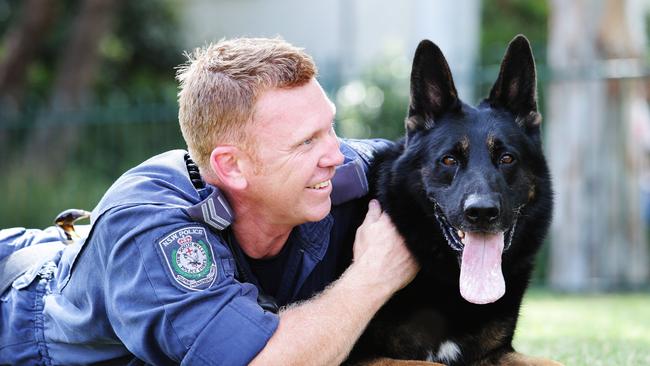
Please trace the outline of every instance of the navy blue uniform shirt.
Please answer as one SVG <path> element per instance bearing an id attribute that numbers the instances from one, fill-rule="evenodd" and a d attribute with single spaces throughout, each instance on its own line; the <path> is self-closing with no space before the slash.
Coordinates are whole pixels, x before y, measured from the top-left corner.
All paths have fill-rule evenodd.
<path id="1" fill-rule="evenodd" d="M 278 316 L 262 309 L 257 302 L 257 280 L 245 261 L 242 269 L 237 267 L 233 255 L 243 255 L 237 246 L 232 254 L 224 239 L 225 230 L 235 218 L 220 190 L 210 185 L 198 190 L 191 184 L 184 159 L 185 151 L 177 150 L 159 155 L 126 172 L 107 192 L 93 212 L 93 227 L 88 240 L 67 247 L 44 265 L 29 270 L 2 296 L 0 306 L 0 364 L 45 364 L 62 365 L 87 364 L 96 362 L 204 365 L 246 365 L 261 350 L 277 328 Z M 367 193 L 366 171 L 374 150 L 386 142 L 348 140 L 340 145 L 346 160 L 333 177 L 332 212 L 322 220 L 297 226 L 289 236 L 284 271 L 278 271 L 276 298 L 281 305 L 309 298 L 338 277 L 350 255 L 356 227 L 364 217 L 365 205 L 358 199 Z M 0 231 L 0 260 L 8 252 L 51 239 L 48 231 L 12 229 Z M 247 271 L 253 283 L 242 283 L 236 279 L 236 271 Z"/>

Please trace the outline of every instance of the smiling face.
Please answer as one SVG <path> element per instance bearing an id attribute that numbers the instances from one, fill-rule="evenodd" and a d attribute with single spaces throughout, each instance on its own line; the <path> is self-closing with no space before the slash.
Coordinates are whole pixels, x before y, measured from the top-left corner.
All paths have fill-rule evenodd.
<path id="1" fill-rule="evenodd" d="M 248 182 L 247 195 L 269 222 L 281 225 L 298 225 L 305 222 L 322 220 L 331 210 L 330 194 L 332 190 L 331 182 L 336 166 L 342 164 L 343 156 L 339 149 L 339 142 L 333 129 L 334 107 L 318 83 L 313 79 L 303 86 L 286 89 L 272 89 L 262 94 L 257 101 L 253 121 L 248 127 L 247 133 L 254 145 L 256 170 L 247 172 L 246 178 Z"/>

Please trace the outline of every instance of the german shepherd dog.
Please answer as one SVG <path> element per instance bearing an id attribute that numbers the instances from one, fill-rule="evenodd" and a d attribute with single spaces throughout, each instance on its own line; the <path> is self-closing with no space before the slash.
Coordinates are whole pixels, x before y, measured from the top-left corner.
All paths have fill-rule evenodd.
<path id="1" fill-rule="evenodd" d="M 400 364 L 396 360 L 422 360 L 454 365 L 559 365 L 555 362 L 525 356 L 514 351 L 512 341 L 523 296 L 529 282 L 536 254 L 548 229 L 552 213 L 552 192 L 550 176 L 542 151 L 540 124 L 541 117 L 537 110 L 535 63 L 528 40 L 520 35 L 512 40 L 503 59 L 499 75 L 487 98 L 474 108 L 459 100 L 448 64 L 439 48 L 427 39 L 420 43 L 414 57 L 405 138 L 377 156 L 370 172 L 371 191 L 391 218 L 422 267 L 413 282 L 395 295 L 375 316 L 351 353 L 348 363 Z"/>

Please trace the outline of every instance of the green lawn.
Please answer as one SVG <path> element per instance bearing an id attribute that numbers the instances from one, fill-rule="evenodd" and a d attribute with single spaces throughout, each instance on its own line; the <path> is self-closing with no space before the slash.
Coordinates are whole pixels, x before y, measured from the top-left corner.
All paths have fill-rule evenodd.
<path id="1" fill-rule="evenodd" d="M 522 353 L 554 359 L 568 366 L 629 365 L 650 365 L 650 293 L 591 295 L 569 295 L 533 290 L 527 293 L 523 303 L 514 344 L 515 348 Z"/>

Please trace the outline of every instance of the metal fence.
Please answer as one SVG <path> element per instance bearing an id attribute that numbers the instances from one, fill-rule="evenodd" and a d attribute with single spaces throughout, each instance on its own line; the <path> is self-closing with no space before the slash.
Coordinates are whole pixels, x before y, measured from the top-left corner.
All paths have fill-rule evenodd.
<path id="1" fill-rule="evenodd" d="M 0 182 L 2 197 L 0 208 L 0 228 L 17 226 L 32 227 L 43 227 L 51 224 L 56 214 L 64 209 L 73 207 L 92 209 L 112 182 L 123 172 L 149 157 L 165 150 L 184 147 L 177 121 L 177 107 L 173 101 L 168 103 L 121 106 L 103 106 L 82 110 L 60 112 L 56 119 L 59 127 L 74 130 L 75 138 L 49 142 L 47 153 L 37 158 L 44 164 L 31 164 L 24 159 L 34 138 L 52 125 L 35 124 L 39 117 L 34 113 L 29 112 L 0 115 L 0 168 L 3 173 Z M 63 163 L 49 169 L 42 169 L 59 153 L 66 153 Z"/>

